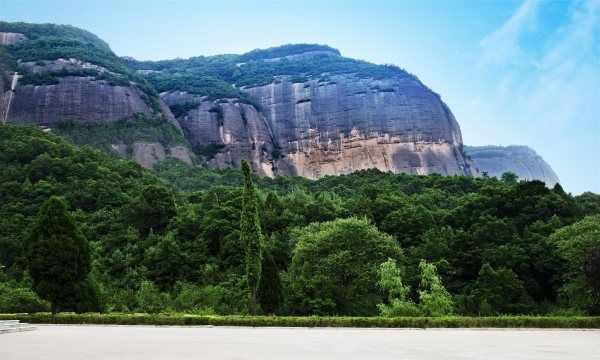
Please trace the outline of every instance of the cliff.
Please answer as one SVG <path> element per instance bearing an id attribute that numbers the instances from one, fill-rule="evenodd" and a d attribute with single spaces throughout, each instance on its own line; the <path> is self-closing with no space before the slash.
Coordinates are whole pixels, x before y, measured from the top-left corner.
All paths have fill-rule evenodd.
<path id="1" fill-rule="evenodd" d="M 177 111 L 177 118 L 188 140 L 199 149 L 211 145 L 212 153 L 204 158 L 207 165 L 221 168 L 238 165 L 242 158 L 250 160 L 255 170 L 263 175 L 296 175 L 312 178 L 344 174 L 363 169 L 376 168 L 385 171 L 418 174 L 438 173 L 446 175 L 476 175 L 475 167 L 463 155 L 460 127 L 449 109 L 436 94 L 425 86 L 414 76 L 396 67 L 376 65 L 342 57 L 337 50 L 319 45 L 290 45 L 280 48 L 257 50 L 241 56 L 226 55 L 218 58 L 194 58 L 186 60 L 129 63 L 161 91 L 161 99 Z M 230 77 L 210 72 L 213 62 L 232 67 Z"/>
<path id="2" fill-rule="evenodd" d="M 548 163 L 532 149 L 526 146 L 481 146 L 479 147 L 465 147 L 465 151 L 472 160 L 480 173 L 487 172 L 488 176 L 500 178 L 503 173 L 508 172 L 513 172 L 522 180 L 540 180 L 546 183 L 550 188 L 561 181 Z"/>
<path id="3" fill-rule="evenodd" d="M 128 67 L 112 52 L 107 44 L 91 33 L 73 27 L 47 24 L 42 25 L 0 22 L 0 37 L 3 65 L 0 71 L 6 91 L 0 98 L 0 112 L 4 124 L 36 124 L 51 129 L 61 122 L 71 120 L 83 123 L 108 123 L 138 114 L 149 116 L 158 115 L 164 117 L 181 133 L 181 128 L 169 109 L 160 99 L 153 87 Z M 150 166 L 155 162 L 147 159 L 164 159 L 163 153 L 170 154 L 169 147 L 158 152 L 153 151 L 155 147 L 140 147 L 134 158 L 144 165 Z M 180 157 L 191 164 L 191 157 L 189 153 Z M 181 149 L 176 149 L 174 153 L 181 154 Z M 149 153 L 144 155 L 144 148 Z"/>

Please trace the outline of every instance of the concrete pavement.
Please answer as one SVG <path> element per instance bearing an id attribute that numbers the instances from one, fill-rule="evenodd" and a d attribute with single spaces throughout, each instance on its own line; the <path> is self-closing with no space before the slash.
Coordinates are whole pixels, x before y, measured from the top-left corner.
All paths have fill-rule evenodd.
<path id="1" fill-rule="evenodd" d="M 59 360 L 134 359 L 303 359 L 375 359 L 541 359 L 548 360 L 559 359 L 600 360 L 600 330 L 535 330 L 461 329 L 411 329 L 287 328 L 211 327 L 188 327 L 41 325 L 35 332 L 0 334 L 0 359 L 12 360 L 29 359 Z"/>

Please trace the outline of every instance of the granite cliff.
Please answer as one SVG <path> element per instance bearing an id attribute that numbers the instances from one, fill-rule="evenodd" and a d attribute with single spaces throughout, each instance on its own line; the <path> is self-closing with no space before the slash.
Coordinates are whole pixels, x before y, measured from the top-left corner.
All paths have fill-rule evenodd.
<path id="1" fill-rule="evenodd" d="M 472 160 L 480 174 L 486 173 L 491 177 L 495 177 L 500 178 L 504 172 L 512 172 L 516 174 L 520 180 L 540 180 L 546 183 L 547 186 L 552 187 L 561 181 L 548 163 L 532 149 L 526 146 L 485 146 L 473 147 L 469 146 L 464 148 L 467 154 Z"/>
<path id="2" fill-rule="evenodd" d="M 342 57 L 337 50 L 321 45 L 289 45 L 284 47 L 256 51 L 240 56 L 203 57 L 159 62 L 136 62 L 130 59 L 130 65 L 142 73 L 161 93 L 162 100 L 174 109 L 179 123 L 189 141 L 198 147 L 210 145 L 214 152 L 204 158 L 207 165 L 220 168 L 239 165 L 241 158 L 250 160 L 255 170 L 264 175 L 297 175 L 315 179 L 328 175 L 338 175 L 369 168 L 377 168 L 384 171 L 418 174 L 438 173 L 446 175 L 476 175 L 475 167 L 463 155 L 460 128 L 450 110 L 437 94 L 426 87 L 414 76 L 394 66 L 381 66 Z M 227 69 L 213 72 L 214 66 Z"/>
<path id="3" fill-rule="evenodd" d="M 162 116 L 181 132 L 178 122 L 150 84 L 123 64 L 122 60 L 111 51 L 108 45 L 91 33 L 72 27 L 47 24 L 43 25 L 0 22 L 0 44 L 3 48 L 1 54 L 3 93 L 0 99 L 0 114 L 4 124 L 35 124 L 51 129 L 59 123 L 70 120 L 86 123 L 109 123 L 135 114 L 156 115 Z M 144 147 L 149 153 L 144 155 L 142 150 L 138 151 L 140 163 L 150 167 L 154 162 L 149 160 L 154 154 L 171 153 L 169 148 L 153 152 L 154 147 L 163 145 L 158 143 L 153 147 Z M 190 154 L 181 157 L 191 164 Z M 165 156 L 155 155 L 159 159 Z"/>

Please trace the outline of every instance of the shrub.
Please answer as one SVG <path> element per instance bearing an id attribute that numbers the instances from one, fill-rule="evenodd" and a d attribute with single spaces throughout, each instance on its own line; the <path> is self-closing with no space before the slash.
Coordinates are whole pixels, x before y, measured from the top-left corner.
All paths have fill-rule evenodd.
<path id="1" fill-rule="evenodd" d="M 22 313 L 26 312 L 30 313 L 37 312 L 43 312 L 50 311 L 50 303 L 41 299 L 30 289 L 18 287 L 16 288 L 12 287 L 7 284 L 0 284 L 0 313 Z"/>

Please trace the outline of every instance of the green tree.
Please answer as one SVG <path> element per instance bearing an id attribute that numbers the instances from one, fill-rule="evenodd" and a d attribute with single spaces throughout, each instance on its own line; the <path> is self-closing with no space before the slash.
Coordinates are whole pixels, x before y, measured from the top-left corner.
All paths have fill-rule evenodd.
<path id="1" fill-rule="evenodd" d="M 486 262 L 481 268 L 477 278 L 473 285 L 473 289 L 469 295 L 471 304 L 471 312 L 483 315 L 494 315 L 500 313 L 510 313 L 515 314 L 524 312 L 527 308 L 528 302 L 527 295 L 525 291 L 524 284 L 512 270 L 503 268 L 494 269 Z"/>
<path id="2" fill-rule="evenodd" d="M 388 293 L 388 304 L 381 303 L 377 305 L 382 316 L 390 317 L 403 316 L 417 316 L 421 314 L 420 310 L 415 303 L 408 299 L 407 299 L 411 287 L 403 285 L 400 273 L 395 261 L 391 258 L 380 265 L 379 272 L 380 278 L 378 284 L 382 289 Z"/>
<path id="3" fill-rule="evenodd" d="M 242 159 L 243 181 L 243 187 L 242 210 L 240 224 L 240 241 L 244 246 L 246 255 L 245 260 L 247 281 L 252 295 L 252 313 L 256 315 L 258 285 L 261 274 L 262 260 L 261 256 L 262 242 L 262 237 L 259 219 L 256 192 L 251 176 L 250 167 L 246 161 Z"/>
<path id="4" fill-rule="evenodd" d="M 278 312 L 283 301 L 283 289 L 278 269 L 274 259 L 269 250 L 263 247 L 262 264 L 262 269 L 257 292 L 258 302 L 264 314 L 275 314 Z"/>
<path id="5" fill-rule="evenodd" d="M 515 173 L 511 172 L 506 172 L 501 175 L 501 181 L 505 183 L 506 184 L 512 185 L 517 183 L 518 179 L 518 177 Z"/>
<path id="6" fill-rule="evenodd" d="M 129 216 L 134 224 L 136 224 L 142 235 L 147 235 L 152 228 L 156 233 L 161 233 L 167 226 L 170 220 L 176 213 L 175 205 L 172 193 L 168 188 L 162 185 L 149 185 L 142 190 L 138 197 L 133 200 L 129 210 Z"/>
<path id="7" fill-rule="evenodd" d="M 567 271 L 562 275 L 565 282 L 560 291 L 561 295 L 568 305 L 575 309 L 582 310 L 595 315 L 600 314 L 600 290 L 592 285 L 595 282 L 587 276 L 592 274 L 594 253 L 600 248 L 600 215 L 588 216 L 581 220 L 568 226 L 559 229 L 548 238 L 549 242 L 555 244 L 557 250 L 555 255 L 563 259 L 567 264 Z"/>
<path id="8" fill-rule="evenodd" d="M 424 313 L 430 316 L 442 316 L 450 314 L 453 308 L 453 301 L 451 296 L 442 284 L 440 277 L 437 275 L 437 271 L 435 265 L 429 264 L 425 261 L 421 260 L 419 267 L 421 271 L 421 283 L 419 293 L 420 304 Z"/>
<path id="9" fill-rule="evenodd" d="M 89 244 L 78 228 L 72 216 L 68 211 L 65 201 L 58 197 L 53 196 L 42 205 L 34 222 L 31 231 L 24 244 L 27 263 L 33 282 L 34 289 L 41 297 L 51 302 L 53 313 L 62 310 L 74 310 L 78 298 L 87 298 L 89 294 L 80 293 L 89 291 L 90 287 L 83 283 L 87 279 L 91 269 L 91 257 Z"/>
<path id="10" fill-rule="evenodd" d="M 291 289 L 292 312 L 300 314 L 347 315 L 374 315 L 378 312 L 376 305 L 382 303 L 384 298 L 377 284 L 379 278 L 378 269 L 380 264 L 390 258 L 402 263 L 403 257 L 401 248 L 392 236 L 379 232 L 375 226 L 365 219 L 347 218 L 321 223 L 313 223 L 304 228 L 298 229 L 292 234 L 292 241 L 296 243 L 293 253 L 292 262 L 288 272 Z"/>

